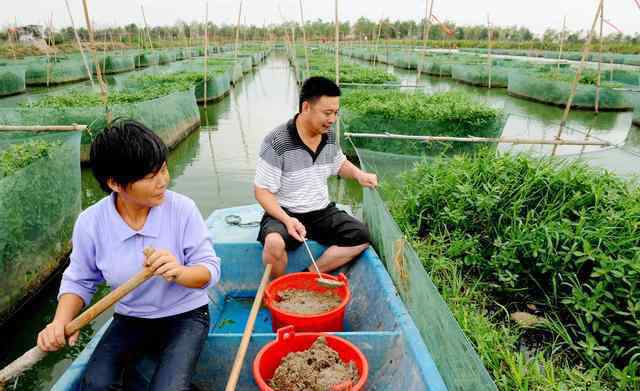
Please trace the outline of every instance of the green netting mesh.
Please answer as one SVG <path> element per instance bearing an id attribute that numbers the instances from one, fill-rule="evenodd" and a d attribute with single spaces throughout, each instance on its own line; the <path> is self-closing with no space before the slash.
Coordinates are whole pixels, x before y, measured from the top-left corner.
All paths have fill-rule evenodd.
<path id="1" fill-rule="evenodd" d="M 0 292 L 0 322 L 30 293 L 35 291 L 43 282 L 61 263 L 63 258 L 70 249 L 70 239 L 74 223 L 81 209 L 81 199 L 79 153 L 80 133 L 76 132 L 37 135 L 27 132 L 0 133 Z"/>
<path id="2" fill-rule="evenodd" d="M 384 200 L 384 195 L 375 190 L 364 189 L 363 202 L 364 216 L 370 230 L 373 242 L 412 317 L 418 328 L 449 390 L 495 390 L 496 387 L 470 342 L 463 332 L 423 266 L 419 257 L 389 212 Z M 354 140 L 358 146 L 358 156 L 362 166 L 367 171 L 377 173 L 381 181 L 391 180 L 410 168 L 424 157 L 413 157 L 367 150 L 359 148 L 360 141 Z"/>
<path id="3" fill-rule="evenodd" d="M 171 63 L 176 61 L 176 53 L 172 51 L 162 51 L 158 53 L 158 63 L 162 65 Z"/>
<path id="4" fill-rule="evenodd" d="M 132 118 L 141 122 L 157 133 L 168 146 L 172 147 L 200 123 L 200 117 L 193 87 L 187 90 L 173 93 L 154 99 L 125 104 L 119 104 L 110 106 L 113 118 L 120 117 Z M 104 107 L 98 106 L 87 107 L 33 108 L 28 107 L 0 108 L 0 123 L 10 125 L 60 125 L 83 124 L 90 125 L 92 131 L 83 133 L 82 138 L 80 159 L 85 163 L 89 158 L 89 147 L 92 139 L 91 132 L 99 131 L 106 126 L 106 115 Z"/>
<path id="5" fill-rule="evenodd" d="M 491 73 L 491 88 L 506 88 L 508 85 L 508 76 L 514 69 L 503 67 L 491 67 L 480 65 L 475 66 L 469 65 L 454 65 L 451 69 L 452 79 L 460 81 L 469 84 L 488 87 L 489 83 L 489 73 Z"/>
<path id="6" fill-rule="evenodd" d="M 26 91 L 26 84 L 25 69 L 24 67 L 8 66 L 0 66 L 0 97 L 21 93 Z"/>
<path id="7" fill-rule="evenodd" d="M 159 57 L 158 53 L 154 52 L 149 52 L 145 53 L 140 53 L 135 56 L 135 64 L 136 68 L 146 67 L 154 65 L 158 65 L 159 61 Z"/>
<path id="8" fill-rule="evenodd" d="M 520 74 L 509 74 L 508 90 L 509 94 L 520 97 L 544 103 L 561 106 L 565 106 L 571 91 L 571 83 L 557 80 L 549 80 L 539 77 Z M 632 108 L 631 104 L 627 100 L 624 93 L 603 86 L 600 91 L 600 110 L 627 110 Z M 596 87 L 592 85 L 579 84 L 574 98 L 572 104 L 572 108 L 585 109 L 594 109 L 596 96 Z"/>
<path id="9" fill-rule="evenodd" d="M 82 61 L 83 60 L 67 60 L 56 62 L 52 60 L 50 62 L 40 63 L 34 63 L 27 66 L 26 73 L 26 85 L 45 85 L 58 84 L 85 80 L 89 80 L 89 77 Z"/>
<path id="10" fill-rule="evenodd" d="M 131 71 L 135 70 L 136 65 L 134 56 L 121 56 L 109 55 L 103 57 L 99 59 L 101 66 L 101 71 L 105 74 L 112 74 Z M 94 64 L 92 67 L 94 73 L 96 72 Z"/>

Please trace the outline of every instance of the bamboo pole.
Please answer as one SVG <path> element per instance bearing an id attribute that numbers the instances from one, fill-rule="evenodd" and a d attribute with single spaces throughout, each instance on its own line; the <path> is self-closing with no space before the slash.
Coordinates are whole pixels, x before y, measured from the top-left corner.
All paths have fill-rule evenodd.
<path id="1" fill-rule="evenodd" d="M 490 15 L 488 13 L 487 15 L 488 37 L 488 68 L 489 72 L 488 77 L 488 88 L 491 89 L 492 85 L 492 57 L 491 53 L 492 47 L 492 32 L 490 19 Z"/>
<path id="2" fill-rule="evenodd" d="M 303 13 L 303 9 L 302 0 L 299 0 L 300 14 L 301 26 L 303 38 L 303 44 L 305 57 L 305 61 L 307 76 L 310 72 L 309 67 L 310 69 L 309 61 L 307 45 L 306 38 L 305 25 Z"/>
<path id="3" fill-rule="evenodd" d="M 578 82 L 585 64 L 586 59 L 590 51 L 594 31 L 602 8 L 603 0 L 600 0 L 598 6 L 597 11 L 589 31 L 588 39 L 584 47 L 580 63 L 576 71 L 576 76 L 573 81 L 572 86 L 571 93 L 567 101 L 560 125 L 556 135 L 556 139 L 560 139 L 561 136 L 567 121 L 573 99 L 576 93 Z M 554 145 L 551 155 L 554 156 L 557 150 L 557 145 Z"/>
<path id="4" fill-rule="evenodd" d="M 83 62 L 91 83 L 92 87 L 95 87 L 92 72 L 88 64 L 84 50 L 79 36 L 77 31 L 71 10 L 69 5 L 68 0 L 65 0 L 65 2 L 68 13 L 71 23 L 73 32 L 80 51 Z"/>
<path id="5" fill-rule="evenodd" d="M 608 146 L 614 145 L 607 141 L 578 140 L 546 139 L 536 139 L 514 138 L 503 137 L 499 138 L 473 137 L 432 136 L 423 136 L 403 135 L 388 133 L 356 133 L 346 132 L 344 137 L 363 138 L 392 139 L 420 141 L 425 142 L 439 142 L 443 141 L 456 142 L 485 143 L 525 144 L 556 145 L 579 145 Z"/>
<path id="6" fill-rule="evenodd" d="M 11 29 L 10 26 L 7 30 L 8 40 L 9 38 L 9 43 L 12 53 L 14 61 L 17 61 L 15 45 L 14 47 L 14 41 L 11 33 Z M 14 32 L 16 40 L 17 42 L 17 26 L 14 26 Z"/>
<path id="7" fill-rule="evenodd" d="M 563 18 L 563 23 L 561 37 L 559 52 L 558 59 L 558 64 L 557 69 L 559 72 L 560 68 L 560 63 L 562 60 L 563 48 L 565 39 L 566 29 L 566 14 Z"/>
<path id="8" fill-rule="evenodd" d="M 335 0 L 335 75 L 336 83 L 339 87 L 340 83 L 339 76 L 340 76 L 339 71 L 339 47 L 340 49 L 339 40 L 339 23 L 338 4 L 338 0 Z M 339 120 L 338 122 L 338 129 L 339 127 Z"/>
<path id="9" fill-rule="evenodd" d="M 153 43 L 152 42 L 150 32 L 145 14 L 143 5 L 141 5 L 141 8 L 143 19 L 145 26 L 145 30 L 147 34 L 147 37 L 149 41 L 150 47 L 151 50 L 154 51 Z"/>
<path id="10" fill-rule="evenodd" d="M 338 0 L 335 0 L 335 77 L 336 85 L 340 86 L 339 59 L 340 46 L 339 33 L 339 21 L 338 4 Z M 341 143 L 340 139 L 341 127 L 341 123 L 340 118 L 337 118 L 336 131 L 336 139 L 339 146 Z"/>
<path id="11" fill-rule="evenodd" d="M 424 34 L 423 52 L 422 52 L 420 57 L 421 61 L 417 65 L 417 81 L 418 83 L 422 72 L 422 68 L 426 54 L 427 48 L 428 38 L 430 34 L 431 26 L 431 19 L 432 15 L 433 7 L 435 0 L 431 0 L 430 6 L 429 4 L 429 0 L 425 0 L 426 9 L 425 10 L 425 25 L 423 30 Z"/>
<path id="12" fill-rule="evenodd" d="M 204 73 L 203 77 L 204 83 L 203 94 L 205 114 L 207 107 L 207 87 L 208 65 L 208 1 L 206 4 L 205 14 L 204 41 Z"/>
<path id="13" fill-rule="evenodd" d="M 0 131 L 5 132 L 25 131 L 40 132 L 58 131 L 62 132 L 71 131 L 83 131 L 87 129 L 87 125 L 80 125 L 74 124 L 72 125 L 59 126 L 55 125 L 0 125 Z"/>
<path id="14" fill-rule="evenodd" d="M 240 2 L 237 21 L 236 27 L 235 38 L 234 59 L 237 59 L 238 55 L 239 47 L 239 32 L 242 10 L 243 0 L 240 1 Z"/>
<path id="15" fill-rule="evenodd" d="M 603 34 L 604 16 L 603 18 L 604 10 L 604 0 L 602 0 L 600 4 L 600 18 L 599 41 L 599 52 L 597 64 L 597 73 L 596 88 L 595 105 L 595 109 L 596 117 L 599 113 L 599 109 L 601 89 L 601 72 L 602 66 L 603 40 Z"/>
<path id="16" fill-rule="evenodd" d="M 377 53 L 380 37 L 383 20 L 382 17 L 379 22 L 377 34 L 376 39 L 374 45 L 374 54 L 373 65 L 375 68 L 377 57 Z"/>
<path id="17" fill-rule="evenodd" d="M 97 77 L 101 92 L 101 95 L 105 108 L 107 120 L 107 125 L 110 125 L 112 121 L 112 114 L 108 107 L 108 93 L 107 88 L 102 76 L 102 73 L 99 62 L 97 58 L 93 29 L 89 15 L 87 0 L 83 0 L 84 14 L 88 32 L 89 34 L 91 51 L 93 60 L 96 67 L 96 71 Z"/>

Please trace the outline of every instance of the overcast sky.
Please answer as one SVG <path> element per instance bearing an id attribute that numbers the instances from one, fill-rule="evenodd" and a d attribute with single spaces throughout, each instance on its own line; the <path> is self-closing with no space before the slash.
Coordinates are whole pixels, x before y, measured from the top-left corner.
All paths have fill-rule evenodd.
<path id="1" fill-rule="evenodd" d="M 538 34 L 549 27 L 561 29 L 562 19 L 566 14 L 568 28 L 572 30 L 588 29 L 595 14 L 596 0 L 435 0 L 434 13 L 440 20 L 447 19 L 459 24 L 485 24 L 489 13 L 493 24 L 500 25 L 519 25 L 528 27 Z M 205 0 L 88 0 L 91 16 L 100 27 L 128 24 L 132 22 L 142 26 L 143 22 L 140 5 L 144 7 L 149 24 L 153 26 L 173 24 L 178 20 L 191 21 L 204 21 Z M 419 19 L 425 16 L 425 0 L 339 0 L 340 19 L 354 21 L 361 15 L 376 20 L 382 17 L 394 20 Z M 64 0 L 0 0 L 0 26 L 7 27 L 16 17 L 19 24 L 40 24 L 48 21 L 53 12 L 53 25 L 57 27 L 70 25 Z M 299 0 L 243 0 L 243 22 L 258 25 L 281 22 L 282 18 L 299 21 Z M 605 18 L 627 34 L 640 33 L 640 9 L 635 0 L 605 0 Z M 209 0 L 209 19 L 215 23 L 235 24 L 240 0 Z M 315 19 L 332 20 L 334 16 L 334 0 L 303 0 L 305 20 Z M 84 23 L 81 0 L 68 0 L 77 24 Z M 610 32 L 614 32 L 610 27 L 604 26 Z"/>

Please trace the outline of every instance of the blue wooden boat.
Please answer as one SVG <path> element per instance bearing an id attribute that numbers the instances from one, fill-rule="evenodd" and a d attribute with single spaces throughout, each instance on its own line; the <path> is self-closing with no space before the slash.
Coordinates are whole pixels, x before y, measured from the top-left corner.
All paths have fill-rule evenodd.
<path id="1" fill-rule="evenodd" d="M 344 272 L 349 279 L 352 297 L 346 311 L 344 332 L 335 333 L 358 347 L 367 358 L 370 367 L 366 390 L 443 390 L 447 389 L 431 356 L 382 263 L 373 249 L 368 249 L 359 259 L 335 272 Z M 217 210 L 206 221 L 214 239 L 216 252 L 222 258 L 222 281 L 209 291 L 211 319 L 209 334 L 196 370 L 194 385 L 201 390 L 222 390 L 225 386 L 263 270 L 261 259 L 262 246 L 256 240 L 258 226 L 237 224 L 228 216 L 239 216 L 242 222 L 258 222 L 262 215 L 262 210 L 257 204 Z M 262 347 L 275 339 L 268 310 L 262 307 L 258 315 L 238 384 L 237 390 L 257 390 L 251 371 L 253 360 Z M 88 360 L 107 325 L 105 325 L 96 335 L 53 387 L 56 391 L 75 390 Z M 297 271 L 309 264 L 309 257 L 301 246 L 289 254 L 288 271 Z M 153 371 L 153 359 L 147 357 L 136 366 L 140 384 L 134 389 L 144 389 L 143 385 Z M 320 256 L 324 247 L 310 240 L 310 247 L 315 256 Z"/>

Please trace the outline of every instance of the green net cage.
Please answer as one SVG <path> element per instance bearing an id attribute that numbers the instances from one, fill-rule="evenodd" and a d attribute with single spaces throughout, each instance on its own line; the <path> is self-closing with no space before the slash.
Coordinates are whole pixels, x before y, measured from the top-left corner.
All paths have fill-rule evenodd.
<path id="1" fill-rule="evenodd" d="M 175 145 L 191 131 L 200 125 L 200 117 L 195 97 L 194 86 L 183 91 L 179 91 L 156 98 L 123 104 L 114 104 L 109 106 L 112 118 L 122 117 L 134 119 L 141 122 L 158 134 L 165 143 L 171 148 Z M 92 135 L 102 130 L 106 126 L 107 112 L 103 106 L 67 106 L 65 107 L 22 107 L 0 108 L 0 123 L 11 125 L 63 125 L 82 124 L 90 126 L 90 130 L 82 133 L 80 158 L 82 162 L 87 162 L 89 158 L 89 149 L 92 139 Z"/>
<path id="2" fill-rule="evenodd" d="M 105 74 L 114 74 L 132 71 L 134 71 L 136 67 L 135 58 L 134 56 L 110 55 L 99 58 L 99 62 L 101 66 L 101 71 Z M 93 63 L 92 68 L 94 74 L 96 73 L 95 66 Z"/>
<path id="3" fill-rule="evenodd" d="M 485 87 L 489 87 L 489 76 L 491 76 L 491 88 L 508 88 L 508 77 L 511 72 L 513 72 L 513 68 L 495 66 L 490 68 L 484 65 L 478 65 L 474 66 L 470 65 L 454 65 L 451 69 L 452 79 L 468 84 Z"/>
<path id="4" fill-rule="evenodd" d="M 79 160 L 80 132 L 35 134 L 28 132 L 2 132 L 0 136 L 0 222 L 0 289 L 3 293 L 0 298 L 0 323 L 4 320 L 61 265 L 70 248 L 70 241 L 74 223 L 81 209 L 80 167 Z"/>
<path id="5" fill-rule="evenodd" d="M 526 75 L 519 73 L 509 74 L 508 90 L 509 94 L 515 96 L 551 105 L 562 106 L 566 105 L 571 92 L 572 82 L 556 80 L 550 80 L 534 75 Z M 628 101 L 624 93 L 612 88 L 603 87 L 600 89 L 599 102 L 600 110 L 625 111 L 633 109 Z M 595 109 L 596 95 L 596 87 L 593 85 L 579 84 L 572 102 L 572 108 L 591 110 Z"/>
<path id="6" fill-rule="evenodd" d="M 0 66 L 0 97 L 18 94 L 26 91 L 26 71 L 24 67 L 16 66 Z"/>
<path id="7" fill-rule="evenodd" d="M 148 52 L 144 53 L 140 53 L 135 56 L 135 64 L 136 68 L 140 68 L 147 67 L 159 64 L 159 56 L 157 52 Z"/>
<path id="8" fill-rule="evenodd" d="M 26 66 L 26 84 L 30 86 L 47 85 L 67 83 L 88 80 L 89 76 L 82 60 L 70 60 L 54 61 L 52 58 L 50 61 L 42 63 L 34 63 Z"/>

